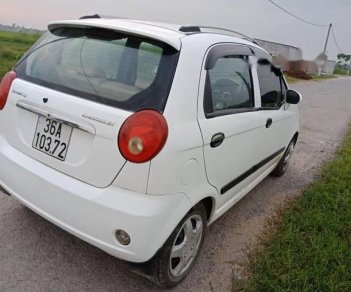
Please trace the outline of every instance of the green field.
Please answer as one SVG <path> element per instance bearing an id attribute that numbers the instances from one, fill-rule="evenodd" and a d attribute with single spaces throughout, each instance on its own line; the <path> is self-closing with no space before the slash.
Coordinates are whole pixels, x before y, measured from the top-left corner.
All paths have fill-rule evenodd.
<path id="1" fill-rule="evenodd" d="M 30 46 L 40 37 L 40 35 L 23 33 L 12 32 L 0 31 L 0 80 L 6 72 L 10 71 L 15 64 L 21 57 L 25 51 L 27 51 Z"/>
<path id="2" fill-rule="evenodd" d="M 262 249 L 252 256 L 251 276 L 248 282 L 241 287 L 248 291 L 351 291 L 351 128 L 343 145 L 338 151 L 334 160 L 324 166 L 321 178 L 307 189 L 299 199 L 295 202 L 276 219 L 271 230 L 267 231 Z"/>
<path id="3" fill-rule="evenodd" d="M 350 70 L 346 70 L 337 65 L 335 69 L 334 74 L 342 75 L 351 76 L 351 72 Z"/>

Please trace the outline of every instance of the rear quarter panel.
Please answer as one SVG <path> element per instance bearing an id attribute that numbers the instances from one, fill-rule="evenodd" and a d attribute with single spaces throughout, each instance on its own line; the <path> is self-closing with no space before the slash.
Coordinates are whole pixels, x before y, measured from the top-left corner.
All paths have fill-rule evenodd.
<path id="1" fill-rule="evenodd" d="M 149 180 L 147 193 L 154 195 L 166 195 L 180 193 L 186 193 L 194 206 L 197 202 L 206 197 L 217 197 L 217 192 L 213 187 L 208 184 L 205 171 L 203 152 L 203 142 L 201 132 L 197 120 L 197 103 L 201 68 L 208 45 L 208 41 L 199 42 L 195 42 L 188 38 L 182 39 L 182 47 L 178 64 L 173 84 L 164 113 L 169 129 L 169 135 L 165 146 L 158 156 L 151 161 Z"/>

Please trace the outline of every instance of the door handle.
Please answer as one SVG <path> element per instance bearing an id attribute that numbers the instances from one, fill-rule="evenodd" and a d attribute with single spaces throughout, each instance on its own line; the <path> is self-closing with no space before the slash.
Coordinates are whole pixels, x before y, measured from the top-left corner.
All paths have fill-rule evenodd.
<path id="1" fill-rule="evenodd" d="M 220 146 L 223 142 L 225 138 L 225 137 L 224 133 L 220 133 L 222 132 L 218 133 L 217 133 L 213 135 L 211 141 L 210 146 L 213 148 Z"/>
<path id="2" fill-rule="evenodd" d="M 266 128 L 270 128 L 273 122 L 274 121 L 270 118 L 268 118 L 266 122 Z"/>

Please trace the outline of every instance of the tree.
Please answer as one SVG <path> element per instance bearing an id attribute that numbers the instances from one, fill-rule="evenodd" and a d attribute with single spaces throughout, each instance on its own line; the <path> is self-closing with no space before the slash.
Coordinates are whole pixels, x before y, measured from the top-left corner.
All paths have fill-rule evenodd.
<path id="1" fill-rule="evenodd" d="M 349 65 L 351 60 L 351 55 L 341 53 L 337 55 L 338 60 L 338 64 L 340 64 L 342 66 Z"/>

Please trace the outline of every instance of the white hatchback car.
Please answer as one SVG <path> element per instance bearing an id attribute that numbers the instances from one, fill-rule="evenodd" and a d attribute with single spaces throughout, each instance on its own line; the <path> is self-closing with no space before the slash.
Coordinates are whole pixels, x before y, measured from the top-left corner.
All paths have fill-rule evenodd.
<path id="1" fill-rule="evenodd" d="M 299 124 L 297 104 L 302 97 L 296 92 L 289 89 L 281 72 L 271 64 L 271 56 L 255 43 L 245 38 L 235 37 L 227 30 L 194 26 L 181 26 L 122 19 L 104 19 L 94 16 L 78 20 L 53 22 L 48 27 L 49 31 L 32 47 L 2 81 L 0 91 L 0 184 L 6 192 L 43 217 L 76 236 L 118 258 L 137 264 L 161 287 L 173 287 L 187 275 L 198 257 L 208 226 L 229 209 L 269 174 L 282 175 L 285 171 L 298 136 Z"/>

